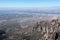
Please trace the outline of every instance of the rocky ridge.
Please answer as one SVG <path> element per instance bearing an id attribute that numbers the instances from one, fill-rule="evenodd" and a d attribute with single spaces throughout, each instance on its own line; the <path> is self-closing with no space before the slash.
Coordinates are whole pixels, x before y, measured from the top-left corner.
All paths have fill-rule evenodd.
<path id="1" fill-rule="evenodd" d="M 32 40 L 60 40 L 60 21 L 59 17 L 53 17 L 53 18 L 46 20 L 42 21 L 39 23 L 37 23 L 37 26 L 32 29 L 34 29 L 33 34 L 35 38 L 32 37 Z"/>

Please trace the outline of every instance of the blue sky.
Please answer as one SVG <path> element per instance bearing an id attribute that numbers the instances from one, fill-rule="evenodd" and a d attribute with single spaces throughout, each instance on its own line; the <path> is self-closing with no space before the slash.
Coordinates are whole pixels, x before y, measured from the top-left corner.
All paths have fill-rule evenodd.
<path id="1" fill-rule="evenodd" d="M 0 0 L 0 7 L 49 7 L 60 6 L 60 0 Z"/>

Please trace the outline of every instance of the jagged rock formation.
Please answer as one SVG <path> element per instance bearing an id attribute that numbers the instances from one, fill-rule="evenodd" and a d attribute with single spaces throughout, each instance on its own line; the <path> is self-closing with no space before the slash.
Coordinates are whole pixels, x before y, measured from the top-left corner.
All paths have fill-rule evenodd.
<path id="1" fill-rule="evenodd" d="M 30 40 L 60 40 L 60 19 L 58 18 L 53 18 L 53 19 L 41 21 L 41 22 L 36 24 L 38 25 L 34 27 L 33 30 L 32 39 Z"/>

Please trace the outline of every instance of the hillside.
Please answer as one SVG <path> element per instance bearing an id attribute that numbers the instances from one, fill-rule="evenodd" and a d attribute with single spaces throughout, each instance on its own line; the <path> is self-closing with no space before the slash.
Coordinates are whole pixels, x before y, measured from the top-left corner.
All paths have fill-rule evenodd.
<path id="1" fill-rule="evenodd" d="M 7 26 L 7 29 L 5 30 L 6 31 L 6 36 L 8 36 L 4 40 L 60 40 L 60 17 L 56 16 L 46 20 L 42 20 L 40 22 L 38 22 L 32 26 L 29 25 L 28 27 L 25 27 L 25 28 L 21 28 L 21 26 L 19 25 L 14 24 L 15 22 L 14 23 L 10 23 L 10 24 L 8 23 L 9 25 Z M 9 26 L 11 26 L 10 28 Z M 15 26 L 14 28 L 13 26 Z M 17 26 L 19 26 L 17 27 Z M 13 24 L 13 25 L 12 24 Z M 6 25 L 5 25 L 6 26 Z"/>

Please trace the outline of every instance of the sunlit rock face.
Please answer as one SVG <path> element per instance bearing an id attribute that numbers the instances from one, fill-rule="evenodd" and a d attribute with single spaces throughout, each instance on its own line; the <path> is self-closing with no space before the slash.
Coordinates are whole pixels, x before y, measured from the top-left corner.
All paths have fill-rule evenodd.
<path id="1" fill-rule="evenodd" d="M 34 32 L 33 30 L 33 35 L 34 35 L 36 36 L 32 36 L 36 38 L 32 40 L 60 40 L 60 17 L 54 17 L 49 19 L 48 20 L 42 21 L 38 24 L 37 25 L 37 26 L 33 28 Z"/>

